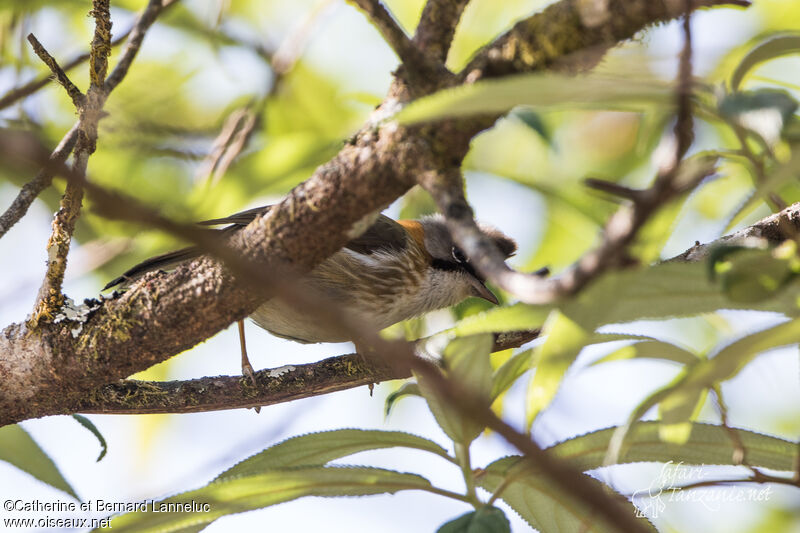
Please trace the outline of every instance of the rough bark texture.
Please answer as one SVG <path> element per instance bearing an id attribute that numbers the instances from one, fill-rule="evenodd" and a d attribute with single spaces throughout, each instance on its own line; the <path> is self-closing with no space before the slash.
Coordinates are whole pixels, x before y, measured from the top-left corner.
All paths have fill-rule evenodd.
<path id="1" fill-rule="evenodd" d="M 252 312 L 264 296 L 233 280 L 215 261 L 203 259 L 167 275 L 148 275 L 124 295 L 96 302 L 85 323 L 68 320 L 44 324 L 32 333 L 20 324 L 10 325 L 0 335 L 0 425 L 40 416 L 73 412 L 103 385 L 120 380 L 191 347 Z M 445 122 L 406 129 L 391 123 L 378 123 L 411 91 L 396 90 L 376 112 L 372 120 L 334 159 L 319 168 L 309 180 L 296 187 L 274 210 L 242 231 L 236 244 L 242 255 L 253 260 L 283 262 L 303 273 L 339 249 L 352 236 L 351 231 L 358 221 L 389 204 L 413 185 L 419 174 L 460 164 L 474 135 L 492 124 L 496 117 Z M 644 0 L 610 1 L 608 18 L 599 25 L 580 13 L 577 0 L 564 0 L 519 23 L 515 28 L 479 53 L 466 72 L 471 79 L 542 69 L 575 50 L 599 47 L 603 50 L 653 24 L 679 15 L 683 2 Z M 454 84 L 454 76 L 444 71 L 438 79 L 430 80 L 423 93 Z M 697 6 L 739 3 L 709 0 L 697 0 Z"/>

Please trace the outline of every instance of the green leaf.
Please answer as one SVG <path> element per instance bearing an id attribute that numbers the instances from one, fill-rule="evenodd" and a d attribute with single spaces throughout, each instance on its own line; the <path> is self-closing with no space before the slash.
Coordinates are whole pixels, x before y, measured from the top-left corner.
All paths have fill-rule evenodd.
<path id="1" fill-rule="evenodd" d="M 536 469 L 527 465 L 519 455 L 498 460 L 486 468 L 486 474 L 478 477 L 479 486 L 493 492 L 505 482 L 506 486 L 499 495 L 532 526 L 542 531 L 615 531 L 602 523 L 595 523 L 585 510 L 567 494 L 558 491 L 539 474 Z M 684 445 L 666 442 L 659 436 L 660 422 L 652 421 L 636 423 L 630 429 L 628 436 L 629 445 L 617 460 L 619 464 L 653 462 L 698 465 L 736 465 L 736 448 L 730 434 L 731 429 L 709 424 L 692 423 L 689 438 Z M 782 439 L 745 430 L 733 429 L 745 450 L 748 465 L 776 470 L 792 472 L 799 458 L 797 443 Z M 551 447 L 546 450 L 581 471 L 588 471 L 605 466 L 606 453 L 618 428 L 608 428 L 566 440 Z M 600 483 L 590 477 L 592 483 Z"/>
<path id="2" fill-rule="evenodd" d="M 748 309 L 780 312 L 787 314 L 797 313 L 800 290 L 800 283 L 795 282 L 787 285 L 772 298 L 764 301 L 747 303 L 730 300 L 707 275 L 705 265 L 701 263 L 667 262 L 641 269 L 609 273 L 585 289 L 576 297 L 564 304 L 562 311 L 586 329 L 595 329 L 601 325 L 628 322 L 643 319 L 656 319 L 689 316 L 711 312 L 721 309 Z"/>
<path id="3" fill-rule="evenodd" d="M 540 114 L 528 108 L 522 108 L 517 109 L 511 115 L 519 120 L 539 135 L 546 144 L 551 145 L 553 140 L 550 132 L 549 131 Z"/>
<path id="4" fill-rule="evenodd" d="M 619 530 L 600 519 L 573 495 L 557 488 L 546 478 L 519 457 L 507 457 L 491 463 L 477 479 L 480 486 L 486 490 L 493 492 L 504 485 L 499 497 L 510 506 L 532 527 L 543 532 L 563 532 L 581 531 L 596 533 L 618 533 Z M 611 489 L 593 478 L 585 476 L 586 482 L 600 486 L 610 494 Z M 631 515 L 635 512 L 634 507 L 619 494 L 613 493 L 622 504 L 630 507 Z M 642 520 L 642 525 L 651 531 L 657 532 L 647 521 Z"/>
<path id="5" fill-rule="evenodd" d="M 406 381 L 396 390 L 388 395 L 385 401 L 385 417 L 388 418 L 392 409 L 398 400 L 404 397 L 413 395 L 414 396 L 421 396 L 418 384 L 411 381 Z"/>
<path id="6" fill-rule="evenodd" d="M 637 406 L 631 414 L 626 425 L 619 427 L 609 450 L 609 458 L 616 458 L 623 450 L 623 444 L 627 443 L 629 429 L 631 424 L 643 416 L 653 405 L 664 404 L 671 417 L 663 431 L 679 441 L 685 438 L 686 427 L 674 426 L 688 413 L 694 413 L 707 390 L 719 383 L 733 377 L 757 355 L 766 350 L 794 344 L 800 342 L 800 317 L 737 340 L 721 350 L 712 358 L 699 360 L 696 364 L 686 368 L 667 386 L 654 392 Z"/>
<path id="7" fill-rule="evenodd" d="M 0 428 L 0 459 L 9 463 L 39 480 L 55 488 L 64 492 L 78 500 L 79 498 L 71 486 L 64 478 L 53 461 L 48 456 L 21 426 L 14 424 Z"/>
<path id="8" fill-rule="evenodd" d="M 511 533 L 510 524 L 502 510 L 492 506 L 484 506 L 476 511 L 470 512 L 442 525 L 437 531 L 437 533 Z"/>
<path id="9" fill-rule="evenodd" d="M 763 62 L 779 57 L 790 54 L 800 53 L 800 35 L 796 34 L 787 34 L 771 38 L 752 49 L 741 61 L 731 76 L 731 89 L 737 90 L 748 73 L 756 66 Z"/>
<path id="10" fill-rule="evenodd" d="M 692 427 L 691 423 L 697 420 L 708 394 L 708 390 L 690 391 L 685 395 L 674 395 L 667 398 L 659 404 L 659 416 L 661 423 L 659 430 L 660 437 L 666 442 L 677 444 L 685 444 L 689 439 Z"/>
<path id="11" fill-rule="evenodd" d="M 493 334 L 481 334 L 467 337 L 459 337 L 451 341 L 444 350 L 443 361 L 446 376 L 456 381 L 479 397 L 485 398 L 487 408 L 491 404 L 492 372 L 490 360 L 490 353 L 493 346 Z M 458 409 L 442 399 L 437 388 L 422 376 L 417 376 L 419 388 L 436 420 L 445 433 L 455 442 L 466 445 L 473 441 L 484 430 L 483 426 L 468 417 L 464 417 Z"/>
<path id="12" fill-rule="evenodd" d="M 758 354 L 771 349 L 800 343 L 800 317 L 747 336 L 732 343 L 721 350 L 712 358 L 700 360 L 693 369 L 688 369 L 683 377 L 679 379 L 678 387 L 710 387 L 716 383 L 732 378 L 737 374 Z"/>
<path id="13" fill-rule="evenodd" d="M 199 489 L 183 493 L 148 505 L 147 510 L 124 514 L 111 520 L 110 526 L 116 532 L 172 532 L 209 523 L 223 516 L 261 508 L 309 496 L 333 497 L 342 496 L 358 496 L 387 493 L 392 494 L 401 490 L 427 490 L 432 488 L 429 481 L 417 475 L 376 468 L 360 467 L 327 467 L 317 466 L 270 471 L 262 474 L 221 479 Z"/>
<path id="14" fill-rule="evenodd" d="M 510 76 L 497 80 L 488 80 L 441 91 L 414 101 L 397 114 L 395 118 L 402 123 L 407 124 L 486 113 L 503 113 L 518 105 L 529 105 L 535 108 L 552 107 L 628 110 L 641 110 L 655 104 L 670 106 L 672 91 L 668 83 L 654 80 L 606 78 L 595 76 L 582 77 L 578 81 L 572 76 L 548 73 Z"/>
<path id="15" fill-rule="evenodd" d="M 756 188 L 749 197 L 735 212 L 731 217 L 725 229 L 726 232 L 737 225 L 761 202 L 771 193 L 776 191 L 797 178 L 798 172 L 800 172 L 800 154 L 798 150 L 794 150 L 790 159 L 773 170 L 767 175 L 766 179 L 756 184 Z"/>
<path id="16" fill-rule="evenodd" d="M 533 349 L 528 349 L 514 355 L 499 368 L 495 372 L 492 379 L 492 387 L 491 398 L 494 400 L 507 390 L 514 382 L 526 372 L 532 368 Z"/>
<path id="17" fill-rule="evenodd" d="M 773 296 L 796 276 L 797 268 L 796 244 L 792 241 L 787 241 L 783 247 L 772 249 L 735 248 L 724 251 L 724 259 L 719 261 L 719 255 L 713 252 L 709 260 L 725 294 L 733 301 L 747 303 L 763 301 Z"/>
<path id="18" fill-rule="evenodd" d="M 482 333 L 499 333 L 511 331 L 520 331 L 531 330 L 541 327 L 550 310 L 544 306 L 535 306 L 519 303 L 506 307 L 495 308 L 462 319 L 450 332 L 460 337 Z"/>
<path id="19" fill-rule="evenodd" d="M 598 212 L 597 206 L 593 206 L 588 202 L 581 202 L 581 198 L 565 198 L 538 185 L 536 189 L 542 192 L 546 200 L 546 225 L 542 239 L 539 243 L 535 254 L 527 264 L 528 269 L 535 266 L 547 265 L 555 270 L 559 270 L 572 264 L 597 242 L 598 229 L 602 226 L 591 216 Z M 564 242 L 569 242 L 570 246 L 564 246 Z M 582 187 L 576 183 L 575 187 Z M 581 203 L 585 205 L 575 205 Z"/>
<path id="20" fill-rule="evenodd" d="M 93 434 L 98 440 L 101 447 L 101 450 L 96 462 L 102 461 L 107 452 L 107 444 L 103 436 L 97 427 L 85 416 L 77 414 L 73 414 L 72 417 L 79 423 Z"/>
<path id="21" fill-rule="evenodd" d="M 603 357 L 591 364 L 595 365 L 608 362 L 633 359 L 660 359 L 675 362 L 680 364 L 689 365 L 696 363 L 698 360 L 698 356 L 689 351 L 670 343 L 654 340 L 648 340 L 624 346 Z"/>
<path id="22" fill-rule="evenodd" d="M 738 125 L 757 134 L 771 146 L 775 145 L 779 139 L 785 125 L 792 117 L 798 106 L 797 102 L 785 91 L 774 89 L 761 89 L 757 91 L 745 91 L 726 95 L 719 104 L 719 111 L 721 116 Z"/>
<path id="23" fill-rule="evenodd" d="M 581 350 L 589 341 L 591 337 L 590 333 L 569 317 L 558 310 L 554 310 L 548 318 L 543 327 L 543 333 L 546 337 L 544 343 L 537 349 L 536 370 L 530 383 L 527 398 L 527 406 L 526 427 L 530 427 L 538 413 L 551 402 L 557 391 L 564 375 Z"/>
<path id="24" fill-rule="evenodd" d="M 354 429 L 343 429 L 304 435 L 288 439 L 246 459 L 219 475 L 216 479 L 221 480 L 246 475 L 254 475 L 275 469 L 299 466 L 321 466 L 333 460 L 367 450 L 395 447 L 407 447 L 430 452 L 450 459 L 446 451 L 439 445 L 427 439 L 404 432 Z"/>
<path id="25" fill-rule="evenodd" d="M 682 445 L 662 440 L 660 433 L 661 423 L 656 421 L 634 423 L 628 432 L 626 440 L 628 444 L 617 460 L 618 464 L 645 462 L 670 462 L 690 464 L 725 465 L 735 465 L 736 447 L 727 428 L 715 425 L 695 422 L 690 424 L 691 428 L 688 440 Z M 745 455 L 748 465 L 782 471 L 792 471 L 798 459 L 798 447 L 796 443 L 787 440 L 742 429 L 733 428 L 745 450 Z M 548 450 L 582 471 L 588 471 L 604 466 L 607 450 L 617 428 L 612 427 L 572 438 L 552 446 Z"/>

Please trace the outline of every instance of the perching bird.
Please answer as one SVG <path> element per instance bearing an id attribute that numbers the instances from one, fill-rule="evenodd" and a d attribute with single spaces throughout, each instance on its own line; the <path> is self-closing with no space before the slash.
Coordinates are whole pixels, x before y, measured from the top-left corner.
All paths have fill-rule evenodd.
<path id="1" fill-rule="evenodd" d="M 311 288 L 326 295 L 344 310 L 380 329 L 433 310 L 449 307 L 469 297 L 480 297 L 497 305 L 498 299 L 485 285 L 482 277 L 454 242 L 441 216 L 433 215 L 417 220 L 394 220 L 382 215 L 361 235 L 350 241 L 339 251 L 321 263 L 306 276 Z M 258 325 L 274 335 L 303 343 L 340 342 L 351 340 L 342 332 L 295 309 L 280 299 L 274 297 L 258 307 L 250 317 Z M 201 255 L 200 248 L 190 247 L 151 258 L 133 267 L 106 285 L 103 290 L 132 281 L 153 270 L 168 268 Z M 231 224 L 218 232 L 228 233 L 242 229 L 257 217 L 269 210 L 270 205 L 241 212 L 228 217 L 201 222 L 202 226 Z M 506 258 L 514 254 L 517 243 L 498 230 L 485 226 L 480 227 L 493 240 Z M 243 334 L 243 324 L 239 321 L 243 373 L 253 379 L 253 370 L 247 359 Z"/>

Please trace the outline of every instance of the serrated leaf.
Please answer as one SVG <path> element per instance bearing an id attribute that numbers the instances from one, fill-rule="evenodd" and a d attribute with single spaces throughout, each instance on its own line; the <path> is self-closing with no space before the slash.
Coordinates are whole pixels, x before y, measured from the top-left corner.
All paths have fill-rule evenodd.
<path id="1" fill-rule="evenodd" d="M 568 368 L 591 338 L 591 333 L 559 310 L 554 310 L 548 318 L 543 327 L 543 333 L 546 337 L 544 342 L 537 350 L 536 363 L 536 369 L 529 386 L 527 397 L 526 427 L 530 427 L 538 413 L 552 401 Z"/>
<path id="2" fill-rule="evenodd" d="M 96 460 L 97 463 L 103 459 L 107 452 L 107 444 L 103 436 L 97 427 L 85 416 L 77 414 L 73 414 L 72 417 L 79 423 L 93 434 L 98 440 L 101 447 L 100 453 Z"/>
<path id="3" fill-rule="evenodd" d="M 520 377 L 526 372 L 532 368 L 533 349 L 528 349 L 514 355 L 499 368 L 495 372 L 492 379 L 492 387 L 491 396 L 492 400 L 496 399 L 503 393 Z"/>
<path id="4" fill-rule="evenodd" d="M 443 359 L 446 374 L 479 397 L 485 398 L 487 408 L 491 404 L 492 376 L 490 353 L 493 346 L 493 334 L 481 334 L 467 337 L 459 337 L 451 341 L 444 350 Z M 473 441 L 483 430 L 483 426 L 463 415 L 457 408 L 442 400 L 436 387 L 431 384 L 422 376 L 416 376 L 420 390 L 437 422 L 443 430 L 453 441 L 466 445 Z"/>
<path id="5" fill-rule="evenodd" d="M 421 396 L 418 384 L 410 381 L 405 381 L 399 388 L 388 395 L 385 401 L 385 410 L 384 414 L 387 419 L 390 414 L 392 409 L 397 402 L 404 397 L 412 395 L 415 396 Z"/>
<path id="6" fill-rule="evenodd" d="M 746 303 L 759 302 L 769 298 L 778 292 L 795 277 L 797 260 L 795 250 L 787 257 L 776 257 L 776 249 L 751 249 L 736 249 L 724 255 L 724 260 L 713 262 L 714 271 L 724 292 L 731 300 Z M 795 247 L 793 241 L 787 241 L 789 247 Z M 713 261 L 713 254 L 709 261 Z"/>
<path id="7" fill-rule="evenodd" d="M 45 483 L 79 500 L 74 490 L 64 478 L 55 464 L 36 442 L 21 426 L 14 424 L 0 428 L 0 460 L 5 461 Z"/>
<path id="8" fill-rule="evenodd" d="M 716 383 L 732 378 L 757 355 L 768 350 L 800 342 L 800 319 L 793 319 L 778 325 L 744 337 L 730 344 L 722 349 L 713 357 L 702 360 L 680 380 L 681 386 L 709 387 Z"/>
<path id="9" fill-rule="evenodd" d="M 565 532 L 578 531 L 596 533 L 618 533 L 618 529 L 608 524 L 591 511 L 578 498 L 555 487 L 549 480 L 527 464 L 519 457 L 507 457 L 490 464 L 477 478 L 479 485 L 492 493 L 505 483 L 505 486 L 499 496 L 530 525 L 541 532 Z M 585 482 L 603 487 L 606 492 L 615 495 L 621 504 L 630 506 L 632 516 L 635 508 L 621 496 L 593 478 L 585 475 Z M 642 520 L 642 526 L 655 533 L 656 529 L 646 520 Z"/>
<path id="10" fill-rule="evenodd" d="M 246 459 L 219 475 L 216 479 L 221 480 L 246 475 L 253 475 L 276 469 L 300 466 L 322 466 L 333 460 L 364 451 L 394 447 L 406 447 L 430 452 L 449 459 L 449 455 L 442 447 L 430 440 L 406 432 L 354 429 L 343 429 L 304 435 L 288 439 Z"/>
<path id="11" fill-rule="evenodd" d="M 548 73 L 510 76 L 497 80 L 488 80 L 441 91 L 412 102 L 396 115 L 396 121 L 406 124 L 486 113 L 503 113 L 518 105 L 527 105 L 536 108 L 566 106 L 572 108 L 630 110 L 641 110 L 653 104 L 670 105 L 672 92 L 669 84 L 656 80 L 605 78 L 597 76 L 585 76 L 578 81 L 572 76 Z"/>
<path id="12" fill-rule="evenodd" d="M 763 62 L 779 57 L 790 54 L 800 53 L 800 35 L 796 34 L 787 34 L 770 38 L 766 41 L 753 48 L 741 61 L 731 76 L 731 89 L 737 90 L 746 76 L 754 67 Z"/>
<path id="13" fill-rule="evenodd" d="M 689 351 L 670 343 L 654 340 L 648 340 L 646 341 L 638 342 L 624 346 L 612 352 L 592 363 L 594 365 L 615 361 L 634 359 L 660 359 L 687 365 L 695 364 L 698 360 L 698 356 Z"/>
<path id="14" fill-rule="evenodd" d="M 166 509 L 156 513 L 149 505 L 146 512 L 139 511 L 121 515 L 112 519 L 109 526 L 116 532 L 154 532 L 165 533 L 209 523 L 223 516 L 261 508 L 309 496 L 335 497 L 342 496 L 358 496 L 387 493 L 392 494 L 400 490 L 431 489 L 431 483 L 421 476 L 378 468 L 358 467 L 326 467 L 319 466 L 276 470 L 254 475 L 221 479 L 199 489 L 183 493 L 151 504 L 157 510 Z M 185 510 L 168 512 L 169 505 Z M 203 504 L 208 504 L 208 508 L 196 508 Z"/>
<path id="15" fill-rule="evenodd" d="M 575 298 L 565 303 L 563 307 L 564 313 L 588 329 L 596 329 L 599 325 L 629 322 L 636 320 L 691 316 L 723 309 L 745 309 L 773 311 L 789 314 L 797 313 L 800 283 L 794 282 L 785 286 L 774 298 L 760 302 L 743 303 L 730 300 L 720 289 L 716 283 L 708 279 L 705 265 L 698 263 L 667 262 L 641 269 L 609 273 L 585 289 Z"/>
<path id="16" fill-rule="evenodd" d="M 794 319 L 771 328 L 752 334 L 732 343 L 721 350 L 712 358 L 702 359 L 695 364 L 686 368 L 668 385 L 654 392 L 639 404 L 630 415 L 626 424 L 618 429 L 609 450 L 609 459 L 615 459 L 621 452 L 627 442 L 629 427 L 653 406 L 667 402 L 668 408 L 678 413 L 694 411 L 704 392 L 719 383 L 733 377 L 757 355 L 766 350 L 794 344 L 800 342 L 800 319 Z"/>
<path id="17" fill-rule="evenodd" d="M 453 520 L 442 525 L 437 531 L 437 533 L 511 533 L 510 524 L 503 511 L 495 507 L 489 506 L 484 506 L 479 509 L 460 516 Z"/>
<path id="18" fill-rule="evenodd" d="M 537 306 L 519 303 L 506 307 L 494 308 L 484 312 L 464 318 L 451 330 L 458 337 L 483 333 L 499 333 L 511 331 L 523 331 L 536 329 L 542 325 L 549 312 L 549 308 L 544 306 Z"/>
<path id="19" fill-rule="evenodd" d="M 736 449 L 729 430 L 721 426 L 695 422 L 690 424 L 691 429 L 688 440 L 682 445 L 664 441 L 659 434 L 661 423 L 656 421 L 634 423 L 628 432 L 627 441 L 628 445 L 618 458 L 617 463 L 622 464 L 642 462 L 672 462 L 686 464 L 733 465 Z M 733 428 L 744 448 L 747 463 L 753 466 L 782 471 L 792 471 L 798 459 L 798 447 L 796 443 L 787 440 L 742 429 Z M 604 461 L 614 433 L 619 428 L 613 427 L 571 438 L 547 449 L 583 472 L 604 466 Z"/>

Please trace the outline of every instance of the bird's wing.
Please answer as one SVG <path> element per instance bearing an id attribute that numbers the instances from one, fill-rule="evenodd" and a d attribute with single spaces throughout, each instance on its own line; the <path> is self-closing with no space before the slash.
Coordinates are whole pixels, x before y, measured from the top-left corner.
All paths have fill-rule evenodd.
<path id="1" fill-rule="evenodd" d="M 345 248 L 349 249 L 361 254 L 370 255 L 378 251 L 401 251 L 405 249 L 407 245 L 407 232 L 399 223 L 383 215 L 379 215 L 375 222 L 360 236 L 352 240 L 345 245 Z"/>
<path id="2" fill-rule="evenodd" d="M 135 280 L 151 271 L 173 268 L 180 263 L 202 255 L 198 247 L 189 247 L 156 256 L 148 259 L 134 266 L 118 277 L 108 283 L 102 290 L 106 290 L 118 285 Z M 198 224 L 207 226 L 229 224 L 232 226 L 218 230 L 209 230 L 221 236 L 238 230 L 247 225 L 258 216 L 268 211 L 272 206 L 267 205 L 251 209 L 234 214 L 227 217 L 199 222 Z"/>
<path id="3" fill-rule="evenodd" d="M 369 255 L 377 251 L 402 250 L 406 247 L 406 232 L 402 226 L 395 221 L 381 214 L 372 226 L 361 235 L 344 246 L 358 253 Z M 135 280 L 151 271 L 175 267 L 180 263 L 202 255 L 200 249 L 196 247 L 189 247 L 156 256 L 148 259 L 134 266 L 118 277 L 108 283 L 102 290 L 108 289 L 121 284 Z M 237 231 L 250 223 L 254 219 L 268 211 L 273 206 L 262 206 L 237 213 L 227 217 L 198 222 L 202 225 L 215 225 L 230 224 L 231 226 L 218 230 L 211 230 L 221 234 Z"/>
<path id="4" fill-rule="evenodd" d="M 199 222 L 200 225 L 212 225 L 233 224 L 239 226 L 245 226 L 259 216 L 268 212 L 272 207 L 272 205 L 267 205 L 246 210 L 226 217 Z"/>
<path id="5" fill-rule="evenodd" d="M 106 290 L 121 284 L 130 282 L 139 278 L 148 272 L 156 270 L 172 268 L 187 260 L 195 258 L 201 255 L 199 248 L 195 247 L 190 247 L 162 254 L 148 259 L 134 266 L 118 277 L 114 279 L 105 285 L 102 290 Z"/>

